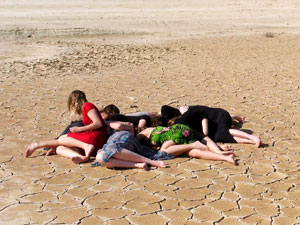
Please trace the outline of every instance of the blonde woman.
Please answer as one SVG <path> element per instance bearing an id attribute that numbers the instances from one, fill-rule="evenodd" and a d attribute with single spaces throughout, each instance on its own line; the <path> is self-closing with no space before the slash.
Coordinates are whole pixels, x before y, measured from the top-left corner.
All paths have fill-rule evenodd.
<path id="1" fill-rule="evenodd" d="M 93 153 L 96 153 L 96 150 L 102 147 L 106 139 L 106 135 L 105 124 L 98 110 L 92 103 L 88 102 L 84 92 L 79 90 L 75 90 L 69 95 L 68 102 L 68 110 L 71 115 L 82 116 L 82 119 L 84 126 L 80 127 L 75 126 L 75 127 L 70 128 L 70 133 L 66 135 L 61 136 L 58 140 L 54 140 L 36 143 L 29 145 L 24 154 L 25 157 L 29 157 L 36 150 L 40 148 L 48 147 L 52 148 L 45 154 L 48 155 L 55 152 L 59 155 L 63 156 L 70 159 L 75 163 L 80 163 L 88 161 L 88 160 Z"/>

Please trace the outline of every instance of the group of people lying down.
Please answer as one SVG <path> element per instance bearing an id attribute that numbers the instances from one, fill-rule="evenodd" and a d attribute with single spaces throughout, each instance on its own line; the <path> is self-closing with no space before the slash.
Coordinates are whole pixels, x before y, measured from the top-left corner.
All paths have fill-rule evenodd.
<path id="1" fill-rule="evenodd" d="M 234 124 L 244 122 L 243 118 L 239 116 L 231 116 L 226 110 L 219 108 L 213 108 L 201 105 L 189 106 L 183 106 L 178 109 L 167 105 L 161 106 L 161 113 L 153 113 L 143 112 L 131 114 L 121 114 L 119 109 L 114 105 L 109 105 L 104 108 L 99 110 L 95 105 L 87 101 L 85 93 L 79 90 L 75 90 L 69 96 L 67 104 L 70 115 L 76 116 L 80 119 L 73 122 L 66 128 L 60 136 L 53 140 L 33 143 L 28 146 L 24 154 L 25 157 L 30 157 L 38 148 L 44 148 L 48 150 L 46 155 L 57 154 L 70 159 L 75 163 L 80 163 L 87 162 L 93 155 L 95 158 L 93 165 L 99 165 L 111 168 L 117 167 L 126 168 L 142 168 L 147 169 L 151 166 L 158 167 L 166 167 L 164 160 L 170 159 L 182 155 L 201 159 L 212 160 L 225 161 L 236 165 L 235 156 L 229 144 L 216 144 L 219 143 L 237 143 L 254 144 L 258 148 L 261 144 L 260 138 L 233 127 Z"/>

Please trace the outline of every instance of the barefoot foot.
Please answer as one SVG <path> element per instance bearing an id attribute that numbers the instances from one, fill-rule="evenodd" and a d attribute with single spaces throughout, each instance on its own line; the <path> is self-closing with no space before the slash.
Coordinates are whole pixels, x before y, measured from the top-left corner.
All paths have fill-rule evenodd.
<path id="1" fill-rule="evenodd" d="M 146 163 L 137 163 L 136 162 L 135 167 L 138 168 L 146 170 L 150 170 L 150 168 L 148 164 Z"/>
<path id="2" fill-rule="evenodd" d="M 222 144 L 224 145 L 220 145 L 220 147 L 223 151 L 227 151 L 231 150 L 231 146 L 226 144 Z"/>
<path id="3" fill-rule="evenodd" d="M 258 136 L 254 136 L 253 140 L 255 143 L 255 145 L 258 149 L 260 147 L 262 143 L 259 137 Z"/>
<path id="4" fill-rule="evenodd" d="M 165 168 L 166 166 L 164 162 L 160 160 L 152 160 L 150 164 L 152 166 L 154 166 L 160 168 Z"/>
<path id="5" fill-rule="evenodd" d="M 231 155 L 226 156 L 226 161 L 234 165 L 237 165 L 237 161 L 234 159 L 234 155 L 231 154 Z"/>
<path id="6" fill-rule="evenodd" d="M 32 154 L 38 147 L 38 143 L 33 143 L 31 144 L 30 144 L 27 148 L 24 153 L 24 157 L 26 157 L 26 158 L 32 155 Z"/>
<path id="7" fill-rule="evenodd" d="M 87 162 L 89 158 L 85 156 L 75 156 L 70 159 L 76 164 L 83 163 L 83 162 Z"/>
<path id="8" fill-rule="evenodd" d="M 56 152 L 56 148 L 51 148 L 46 152 L 46 156 L 54 155 Z"/>

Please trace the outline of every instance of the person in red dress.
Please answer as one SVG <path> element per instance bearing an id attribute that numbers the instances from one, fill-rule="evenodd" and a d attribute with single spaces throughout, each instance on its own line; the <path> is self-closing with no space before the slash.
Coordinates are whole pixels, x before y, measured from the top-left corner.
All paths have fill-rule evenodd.
<path id="1" fill-rule="evenodd" d="M 25 157 L 29 157 L 36 150 L 40 148 L 49 147 L 51 148 L 46 155 L 50 155 L 50 154 L 55 152 L 59 155 L 63 156 L 70 159 L 75 163 L 80 163 L 88 161 L 91 155 L 93 155 L 97 150 L 103 146 L 105 142 L 107 137 L 104 120 L 102 118 L 96 106 L 89 102 L 88 102 L 84 93 L 79 90 L 75 90 L 69 95 L 68 104 L 68 110 L 70 114 L 74 114 L 78 116 L 82 116 L 84 126 L 80 127 L 74 127 L 70 128 L 70 133 L 66 135 L 61 136 L 58 140 L 54 140 L 36 143 L 29 145 L 24 154 Z"/>

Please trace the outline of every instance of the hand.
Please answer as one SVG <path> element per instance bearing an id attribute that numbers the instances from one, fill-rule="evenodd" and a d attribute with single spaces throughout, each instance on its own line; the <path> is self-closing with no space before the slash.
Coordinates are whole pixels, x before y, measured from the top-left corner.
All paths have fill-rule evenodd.
<path id="1" fill-rule="evenodd" d="M 129 122 L 124 122 L 124 124 L 130 126 L 134 126 L 133 123 Z"/>
<path id="2" fill-rule="evenodd" d="M 154 150 L 158 151 L 162 148 L 160 146 L 154 146 Z"/>
<path id="3" fill-rule="evenodd" d="M 51 155 L 56 154 L 56 148 L 51 148 L 46 152 L 46 156 L 47 156 Z"/>
<path id="4" fill-rule="evenodd" d="M 75 126 L 75 127 L 70 128 L 70 132 L 73 133 L 77 133 L 81 132 L 81 131 L 80 127 Z"/>

